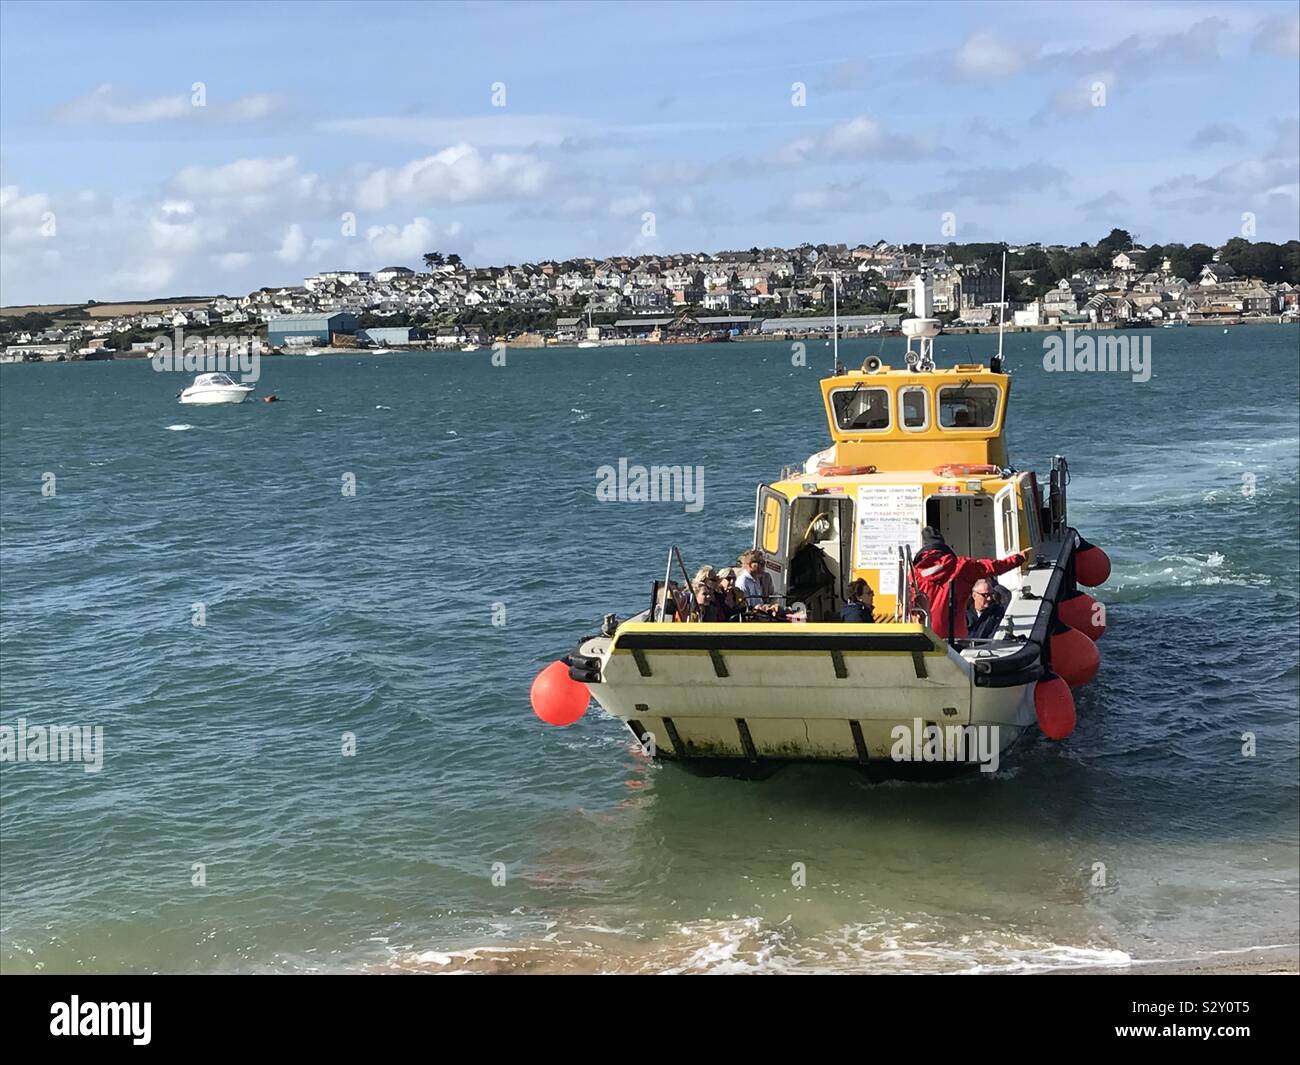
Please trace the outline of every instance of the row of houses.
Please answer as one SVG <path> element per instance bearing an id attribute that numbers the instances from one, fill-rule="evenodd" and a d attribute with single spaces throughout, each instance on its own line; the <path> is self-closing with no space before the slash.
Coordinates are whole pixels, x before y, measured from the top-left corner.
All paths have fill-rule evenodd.
<path id="1" fill-rule="evenodd" d="M 1283 282 L 1268 286 L 1257 280 L 1240 278 L 1218 264 L 1208 264 L 1194 284 L 1177 277 L 1150 274 L 1117 284 L 1112 277 L 1076 275 L 1062 281 L 1042 298 L 1015 311 L 1015 324 L 1030 326 L 1059 324 L 1181 320 L 1192 321 L 1224 317 L 1262 317 L 1276 315 L 1300 315 L 1300 287 Z"/>
<path id="2" fill-rule="evenodd" d="M 756 320 L 862 304 L 912 314 L 913 280 L 922 271 L 930 277 L 935 311 L 967 324 L 986 324 L 1013 310 L 1024 324 L 1121 321 L 1148 318 L 1292 313 L 1297 303 L 1293 286 L 1235 277 L 1227 263 L 1210 262 L 1194 280 L 1175 277 L 1168 258 L 1148 269 L 1150 256 L 1138 249 L 1113 254 L 1108 268 L 1074 273 L 1033 304 L 1002 306 L 1000 271 L 987 263 L 952 263 L 945 248 L 904 247 L 880 241 L 875 244 L 830 244 L 720 252 L 577 259 L 488 267 L 431 259 L 424 271 L 394 265 L 375 271 L 333 270 L 307 277 L 300 286 L 264 287 L 242 296 L 219 296 L 204 306 L 173 307 L 61 327 L 18 338 L 29 343 L 68 343 L 80 348 L 89 339 L 120 332 L 201 328 L 243 333 L 274 325 L 276 337 L 318 340 L 330 329 L 320 321 L 334 315 L 393 319 L 392 334 L 377 334 L 383 347 L 427 341 L 448 345 L 473 339 L 435 323 L 479 312 L 511 311 L 561 318 L 560 330 L 577 335 L 579 322 L 563 312 L 578 305 L 591 314 L 620 319 L 671 317 L 686 309 L 707 317 Z M 430 323 L 424 333 L 401 333 L 397 321 Z M 1017 281 L 1030 281 L 1030 271 L 1012 272 Z"/>

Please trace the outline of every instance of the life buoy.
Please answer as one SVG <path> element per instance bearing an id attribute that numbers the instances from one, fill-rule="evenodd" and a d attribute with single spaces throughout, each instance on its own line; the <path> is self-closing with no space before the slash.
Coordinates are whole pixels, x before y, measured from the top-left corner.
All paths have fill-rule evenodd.
<path id="1" fill-rule="evenodd" d="M 877 473 L 877 468 L 873 465 L 851 466 L 838 466 L 821 467 L 816 470 L 817 475 L 828 476 L 850 476 Z"/>
<path id="2" fill-rule="evenodd" d="M 951 464 L 934 467 L 934 474 L 941 477 L 978 476 L 996 475 L 1000 472 L 998 466 L 981 464 Z"/>

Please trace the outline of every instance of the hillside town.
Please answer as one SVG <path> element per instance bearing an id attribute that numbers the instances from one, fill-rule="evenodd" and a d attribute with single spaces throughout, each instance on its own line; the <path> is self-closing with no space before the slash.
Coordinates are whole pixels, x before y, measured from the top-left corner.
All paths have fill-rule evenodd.
<path id="1" fill-rule="evenodd" d="M 1004 327 L 1011 329 L 1107 328 L 1300 318 L 1300 242 L 1277 245 L 1235 239 L 1222 246 L 1137 246 L 1124 230 L 1115 230 L 1095 246 L 825 244 L 714 253 L 648 254 L 483 267 L 466 265 L 456 254 L 426 253 L 422 270 L 396 264 L 376 271 L 330 270 L 305 278 L 300 286 L 260 288 L 246 295 L 137 305 L 131 313 L 98 317 L 94 303 L 45 315 L 32 311 L 0 318 L 0 342 L 5 362 L 146 356 L 156 335 L 183 330 L 255 337 L 273 351 L 288 353 L 323 347 L 380 348 L 471 348 L 501 340 L 528 346 L 672 342 L 826 335 L 835 312 L 842 335 L 890 332 L 910 313 L 915 277 L 925 273 L 933 288 L 935 313 L 949 330 Z M 1002 257 L 1006 252 L 1008 273 L 1002 297 Z"/>

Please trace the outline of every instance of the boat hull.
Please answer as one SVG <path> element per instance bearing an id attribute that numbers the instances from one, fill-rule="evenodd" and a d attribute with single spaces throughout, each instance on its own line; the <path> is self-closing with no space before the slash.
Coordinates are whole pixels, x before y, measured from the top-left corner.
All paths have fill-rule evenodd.
<path id="1" fill-rule="evenodd" d="M 705 769 L 759 777 L 780 764 L 802 761 L 853 763 L 880 775 L 928 775 L 977 766 L 993 771 L 1000 757 L 1037 724 L 1034 688 L 1047 669 L 1044 652 L 1056 602 L 1066 589 L 1074 536 L 1039 544 L 1039 564 L 1014 578 L 1015 593 L 1006 616 L 1016 635 L 989 642 L 953 646 L 919 623 L 871 624 L 664 623 L 638 619 L 620 624 L 612 635 L 585 639 L 569 658 L 571 676 L 585 682 L 597 703 L 627 725 L 648 754 Z"/>
<path id="2" fill-rule="evenodd" d="M 245 386 L 234 388 L 222 388 L 206 389 L 194 392 L 187 390 L 180 397 L 180 403 L 190 405 L 210 405 L 237 404 L 246 401 L 253 391 L 251 387 Z"/>
<path id="3" fill-rule="evenodd" d="M 622 626 L 615 640 L 600 638 L 582 644 L 580 655 L 603 658 L 602 682 L 589 685 L 593 697 L 606 710 L 626 723 L 643 747 L 658 757 L 702 764 L 712 770 L 797 761 L 837 762 L 915 770 L 924 762 L 946 770 L 977 764 L 1008 750 L 1035 721 L 1031 681 L 996 688 L 976 685 L 974 664 L 918 625 L 673 625 L 634 623 Z M 925 756 L 934 753 L 931 736 L 941 738 L 940 758 Z"/>

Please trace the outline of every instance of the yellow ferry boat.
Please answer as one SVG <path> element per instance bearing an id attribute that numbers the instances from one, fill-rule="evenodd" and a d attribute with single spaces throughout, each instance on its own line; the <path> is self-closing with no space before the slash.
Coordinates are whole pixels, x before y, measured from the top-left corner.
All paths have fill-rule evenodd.
<path id="1" fill-rule="evenodd" d="M 1090 681 L 1100 662 L 1093 643 L 1104 630 L 1104 609 L 1077 585 L 1102 583 L 1110 561 L 1067 524 L 1068 461 L 1057 455 L 1044 490 L 1035 473 L 1014 468 L 1004 436 L 1011 383 L 998 355 L 988 364 L 963 363 L 936 369 L 932 347 L 940 325 L 924 312 L 902 324 L 908 340 L 905 368 L 894 368 L 870 357 L 856 371 L 840 368 L 820 384 L 832 444 L 757 491 L 754 546 L 763 552 L 777 602 L 801 604 L 802 623 L 761 619 L 708 623 L 665 620 L 664 589 L 671 577 L 686 589 L 692 582 L 675 548 L 669 554 L 670 574 L 654 585 L 650 607 L 626 621 L 609 616 L 603 629 L 537 677 L 533 706 L 542 719 L 562 724 L 580 715 L 589 695 L 627 726 L 647 753 L 707 771 L 761 776 L 790 761 L 848 762 L 891 774 L 919 766 L 992 763 L 1036 723 L 1052 738 L 1063 739 L 1075 726 L 1070 686 Z M 939 636 L 916 593 L 912 559 L 928 526 L 959 556 L 994 559 L 1024 553 L 1025 562 L 997 578 L 1007 608 L 991 639 Z M 851 580 L 865 578 L 874 590 L 876 624 L 839 621 Z M 920 282 L 917 299 L 928 309 L 929 292 Z"/>

